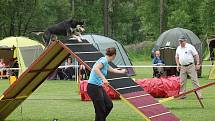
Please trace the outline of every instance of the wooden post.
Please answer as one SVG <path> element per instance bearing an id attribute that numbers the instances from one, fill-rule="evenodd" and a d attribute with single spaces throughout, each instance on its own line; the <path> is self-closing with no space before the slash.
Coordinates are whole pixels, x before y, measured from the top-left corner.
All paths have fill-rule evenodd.
<path id="1" fill-rule="evenodd" d="M 160 0 L 160 34 L 163 33 L 164 29 L 164 0 Z"/>
<path id="2" fill-rule="evenodd" d="M 109 35 L 109 17 L 108 10 L 109 0 L 104 0 L 104 12 L 103 10 L 104 14 L 103 13 L 104 17 L 104 35 L 107 36 Z"/>

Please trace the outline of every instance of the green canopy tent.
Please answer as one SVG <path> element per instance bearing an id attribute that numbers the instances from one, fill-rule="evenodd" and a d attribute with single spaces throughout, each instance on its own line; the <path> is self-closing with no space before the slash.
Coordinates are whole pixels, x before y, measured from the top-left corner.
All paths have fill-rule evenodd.
<path id="1" fill-rule="evenodd" d="M 187 29 L 179 28 L 175 28 L 168 30 L 162 33 L 157 40 L 155 44 L 154 50 L 160 50 L 161 52 L 161 57 L 165 62 L 165 64 L 169 66 L 176 65 L 175 58 L 175 53 L 176 49 L 179 45 L 178 41 L 178 37 L 181 35 L 183 35 L 187 38 L 187 42 L 191 44 L 195 47 L 198 52 L 200 56 L 200 60 L 202 63 L 202 43 L 198 37 L 191 31 Z M 167 72 L 167 75 L 176 75 L 177 71 L 176 70 L 176 68 L 166 68 Z M 201 68 L 198 72 L 198 76 L 201 76 Z"/>
<path id="2" fill-rule="evenodd" d="M 18 64 L 20 69 L 19 70 L 19 75 L 26 70 L 29 65 L 41 54 L 45 47 L 40 43 L 37 41 L 29 39 L 25 37 L 8 37 L 0 41 L 0 58 L 3 59 L 9 63 L 14 63 L 12 62 L 8 62 L 14 59 L 12 58 L 17 58 Z"/>

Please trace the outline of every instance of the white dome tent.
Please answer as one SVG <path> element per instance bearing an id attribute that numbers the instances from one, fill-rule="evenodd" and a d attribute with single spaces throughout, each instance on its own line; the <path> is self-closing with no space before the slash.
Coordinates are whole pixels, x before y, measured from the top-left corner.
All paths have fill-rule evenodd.
<path id="1" fill-rule="evenodd" d="M 114 59 L 113 63 L 118 66 L 132 66 L 132 64 L 125 50 L 121 44 L 113 39 L 103 36 L 99 35 L 91 34 L 87 35 L 83 35 L 83 38 L 88 40 L 91 43 L 100 51 L 105 55 L 105 49 L 109 47 L 115 47 L 117 52 L 116 58 Z M 133 68 L 127 68 L 128 70 L 128 75 L 133 75 L 135 74 Z"/>

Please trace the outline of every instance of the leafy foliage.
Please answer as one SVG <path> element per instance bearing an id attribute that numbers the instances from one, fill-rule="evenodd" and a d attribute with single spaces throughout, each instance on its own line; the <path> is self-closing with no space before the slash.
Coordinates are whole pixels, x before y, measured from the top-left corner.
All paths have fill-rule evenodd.
<path id="1" fill-rule="evenodd" d="M 55 1 L 51 0 L 4 0 L 0 0 L 0 39 L 9 36 L 29 36 L 30 31 L 42 31 L 49 26 L 62 21 L 66 19 L 73 18 L 85 21 L 87 33 L 104 34 L 104 17 L 103 12 L 104 0 L 59 0 Z M 109 36 L 119 41 L 124 44 L 138 43 L 144 41 L 155 41 L 159 37 L 160 33 L 160 0 L 109 0 L 108 14 L 109 12 Z M 189 29 L 195 33 L 203 40 L 207 37 L 214 34 L 215 28 L 215 21 L 214 23 L 215 15 L 215 0 L 173 0 L 164 0 L 164 17 L 164 23 L 163 29 L 166 30 L 176 27 L 180 27 L 184 28 Z"/>

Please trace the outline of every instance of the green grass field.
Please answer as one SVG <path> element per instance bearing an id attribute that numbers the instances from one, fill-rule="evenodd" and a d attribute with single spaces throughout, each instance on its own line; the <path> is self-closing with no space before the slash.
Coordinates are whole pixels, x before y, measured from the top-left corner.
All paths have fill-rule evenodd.
<path id="1" fill-rule="evenodd" d="M 94 111 L 92 103 L 90 101 L 86 102 L 80 101 L 80 97 L 78 94 L 78 90 L 77 83 L 73 81 L 52 80 L 46 81 L 26 100 L 7 118 L 7 121 L 50 121 L 55 118 L 60 120 L 58 121 L 94 121 Z M 169 109 L 183 121 L 215 121 L 215 86 L 211 86 L 203 90 L 203 94 L 204 98 L 203 103 L 206 109 L 202 109 L 197 100 L 194 94 L 189 94 L 187 99 L 181 100 L 174 100 L 164 103 Z M 126 103 L 121 100 L 113 100 L 114 107 L 107 120 L 108 121 L 143 121 L 144 119 L 130 107 Z M 152 76 L 152 68 L 137 68 L 136 71 L 137 75 L 133 78 L 148 78 Z M 203 70 L 202 78 L 200 78 L 200 84 L 203 85 L 215 81 L 207 79 L 210 68 L 206 66 Z M 7 80 L 0 80 L 0 93 L 2 93 L 9 85 Z M 140 61 L 136 60 L 132 63 L 135 65 L 150 65 L 152 61 Z M 188 81 L 188 89 L 192 88 L 191 81 Z M 204 63 L 209 64 L 209 61 Z"/>

